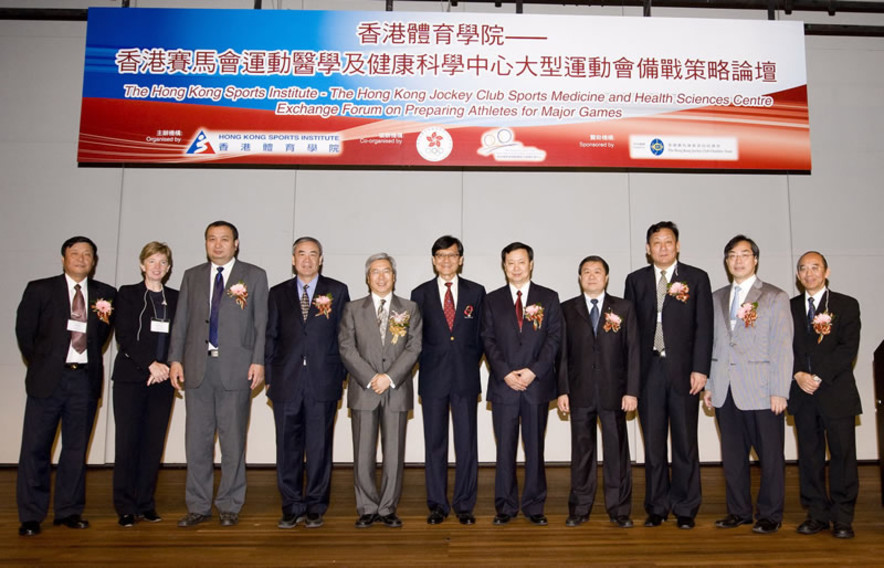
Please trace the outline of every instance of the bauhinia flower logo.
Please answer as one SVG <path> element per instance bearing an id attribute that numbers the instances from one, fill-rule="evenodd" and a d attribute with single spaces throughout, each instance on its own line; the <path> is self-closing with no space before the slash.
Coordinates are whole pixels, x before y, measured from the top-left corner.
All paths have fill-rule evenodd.
<path id="1" fill-rule="evenodd" d="M 682 281 L 683 282 L 670 282 L 667 287 L 668 294 L 683 303 L 686 303 L 690 296 L 690 288 L 686 282 Z"/>
<path id="2" fill-rule="evenodd" d="M 246 284 L 242 281 L 239 282 L 229 287 L 227 291 L 228 296 L 234 298 L 237 304 L 242 309 L 246 308 L 248 296 L 248 290 Z"/>
<path id="3" fill-rule="evenodd" d="M 741 305 L 736 314 L 737 318 L 743 321 L 746 328 L 754 327 L 757 316 L 757 311 L 758 303 L 754 302 L 750 303 L 746 302 Z"/>
<path id="4" fill-rule="evenodd" d="M 429 147 L 441 147 L 441 143 L 443 139 L 438 133 L 432 132 L 427 138 L 428 143 Z"/>
<path id="5" fill-rule="evenodd" d="M 406 311 L 400 313 L 391 310 L 391 314 L 389 320 L 389 329 L 392 335 L 391 344 L 397 344 L 399 337 L 405 336 L 410 323 L 410 313 Z"/>
<path id="6" fill-rule="evenodd" d="M 466 319 L 471 319 L 473 318 L 473 314 L 474 308 L 472 305 L 467 305 L 464 311 L 464 315 Z"/>
<path id="7" fill-rule="evenodd" d="M 329 319 L 332 308 L 332 303 L 333 297 L 331 293 L 326 293 L 328 294 L 316 296 L 313 301 L 313 305 L 317 308 L 318 312 L 315 317 L 324 316 Z"/>
<path id="8" fill-rule="evenodd" d="M 109 319 L 113 311 L 112 302 L 99 297 L 92 305 L 91 309 L 102 322 L 109 325 Z"/>
<path id="9" fill-rule="evenodd" d="M 524 311 L 524 318 L 533 324 L 533 329 L 537 330 L 541 329 L 544 314 L 544 310 L 541 304 L 537 303 L 526 307 Z"/>
<path id="10" fill-rule="evenodd" d="M 610 311 L 605 313 L 605 322 L 603 328 L 604 332 L 609 332 L 613 331 L 615 333 L 619 332 L 622 322 L 622 318 L 618 315 Z"/>
<path id="11" fill-rule="evenodd" d="M 827 311 L 823 311 L 815 315 L 812 321 L 814 332 L 818 334 L 818 343 L 821 343 L 825 335 L 831 334 L 832 323 L 835 318 L 834 314 Z"/>

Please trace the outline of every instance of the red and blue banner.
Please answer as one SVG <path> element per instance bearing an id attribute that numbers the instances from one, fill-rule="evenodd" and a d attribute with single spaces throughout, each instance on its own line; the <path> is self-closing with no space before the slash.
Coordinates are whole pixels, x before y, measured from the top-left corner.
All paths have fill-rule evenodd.
<path id="1" fill-rule="evenodd" d="M 811 171 L 803 25 L 798 22 L 495 14 L 261 10 L 93 8 L 89 10 L 78 161 L 84 163 L 215 164 L 291 164 L 295 165 L 675 169 Z"/>

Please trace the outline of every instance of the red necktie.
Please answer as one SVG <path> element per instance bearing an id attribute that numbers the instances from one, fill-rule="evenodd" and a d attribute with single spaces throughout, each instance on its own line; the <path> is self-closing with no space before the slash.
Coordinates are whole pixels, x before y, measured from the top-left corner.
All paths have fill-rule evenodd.
<path id="1" fill-rule="evenodd" d="M 452 283 L 448 281 L 445 285 L 447 289 L 444 298 L 443 309 L 446 320 L 450 331 L 452 332 L 455 318 L 455 307 L 453 299 L 453 295 L 451 289 Z"/>
<path id="2" fill-rule="evenodd" d="M 79 283 L 74 286 L 75 292 L 72 305 L 71 315 L 71 319 L 80 322 L 87 322 L 87 315 L 84 297 Z M 74 349 L 78 353 L 83 353 L 87 347 L 87 341 L 86 334 L 82 332 L 71 331 L 71 343 Z"/>
<path id="3" fill-rule="evenodd" d="M 515 311 L 518 324 L 520 332 L 522 331 L 523 321 L 523 311 L 521 298 L 522 294 L 521 291 L 517 291 L 517 299 L 515 303 Z"/>

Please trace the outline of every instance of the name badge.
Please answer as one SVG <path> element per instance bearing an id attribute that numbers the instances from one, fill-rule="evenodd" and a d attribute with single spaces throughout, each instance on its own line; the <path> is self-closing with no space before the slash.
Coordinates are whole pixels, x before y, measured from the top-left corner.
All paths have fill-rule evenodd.
<path id="1" fill-rule="evenodd" d="M 68 319 L 67 330 L 75 332 L 86 333 L 87 329 L 87 323 L 71 319 Z"/>
<path id="2" fill-rule="evenodd" d="M 167 334 L 170 332 L 170 322 L 165 320 L 151 319 L 151 331 L 156 333 L 160 333 Z"/>

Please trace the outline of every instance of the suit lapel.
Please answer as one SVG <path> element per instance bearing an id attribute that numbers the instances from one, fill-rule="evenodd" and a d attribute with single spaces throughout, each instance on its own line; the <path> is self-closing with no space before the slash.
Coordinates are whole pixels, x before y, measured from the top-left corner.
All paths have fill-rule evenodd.
<path id="1" fill-rule="evenodd" d="M 297 277 L 293 277 L 287 284 L 288 285 L 284 288 L 286 297 L 291 304 L 291 308 L 295 313 L 300 315 L 301 310 L 300 305 L 300 299 L 298 282 Z M 303 327 L 305 323 L 302 317 L 296 317 L 299 326 Z M 308 315 L 308 321 L 309 319 L 309 313 Z"/>

